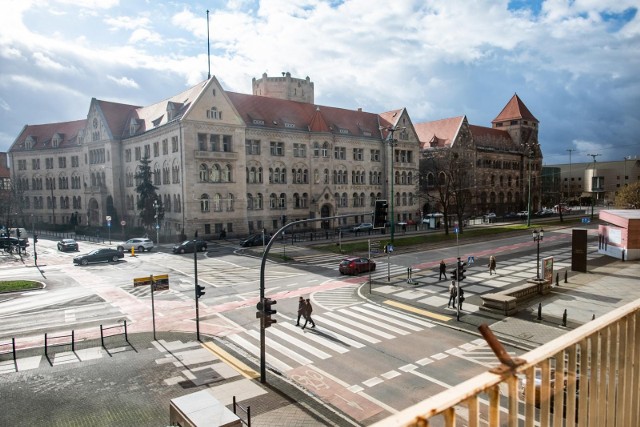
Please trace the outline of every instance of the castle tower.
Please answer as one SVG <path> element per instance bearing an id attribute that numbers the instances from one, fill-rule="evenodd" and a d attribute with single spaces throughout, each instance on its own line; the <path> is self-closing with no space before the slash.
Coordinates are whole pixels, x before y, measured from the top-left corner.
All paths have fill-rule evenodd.
<path id="1" fill-rule="evenodd" d="M 283 72 L 281 77 L 268 77 L 264 72 L 261 79 L 253 78 L 252 83 L 253 95 L 263 96 L 280 99 L 296 101 L 313 104 L 314 102 L 314 84 L 308 76 L 304 79 L 292 78 L 290 72 Z"/>
<path id="2" fill-rule="evenodd" d="M 520 146 L 530 146 L 538 144 L 538 128 L 539 122 L 528 109 L 516 93 L 514 95 L 499 114 L 492 122 L 492 128 L 495 128 L 507 131 L 515 143 Z"/>

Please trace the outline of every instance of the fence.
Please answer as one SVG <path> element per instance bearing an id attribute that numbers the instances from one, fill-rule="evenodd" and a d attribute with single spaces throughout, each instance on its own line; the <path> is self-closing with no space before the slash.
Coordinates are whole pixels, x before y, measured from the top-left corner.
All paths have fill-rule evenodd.
<path id="1" fill-rule="evenodd" d="M 640 413 L 640 299 L 615 310 L 521 356 L 520 360 L 513 360 L 510 366 L 504 363 L 500 368 L 477 376 L 374 424 L 374 427 L 404 426 L 427 427 L 432 424 L 453 427 L 459 425 L 479 426 L 487 424 L 491 426 L 507 425 L 512 426 L 587 426 L 608 427 L 637 425 Z M 506 396 L 500 397 L 502 390 L 506 390 Z"/>
<path id="2" fill-rule="evenodd" d="M 2 348 L 7 346 L 11 346 L 11 350 L 2 351 L 0 350 L 0 355 L 12 353 L 14 364 L 16 361 L 16 353 L 15 338 L 11 338 L 11 343 L 8 342 L 4 343 L 0 343 L 0 349 L 2 349 Z"/>
<path id="3" fill-rule="evenodd" d="M 236 416 L 237 414 L 237 409 L 241 410 L 245 414 L 247 419 L 246 421 L 241 417 L 239 417 L 243 424 L 247 425 L 247 427 L 251 427 L 251 418 L 250 405 L 245 408 L 238 404 L 236 400 L 236 396 L 234 394 L 233 399 L 233 412 Z"/>
<path id="4" fill-rule="evenodd" d="M 71 345 L 72 352 L 76 351 L 75 350 L 75 334 L 73 329 L 70 334 L 49 337 L 47 332 L 44 335 L 44 349 L 45 355 L 49 360 L 49 355 L 48 353 L 49 347 L 55 347 L 66 346 Z M 60 339 L 63 339 L 71 337 L 71 342 L 65 342 L 53 344 L 49 344 L 50 340 L 56 341 Z"/>
<path id="5" fill-rule="evenodd" d="M 108 327 L 103 327 L 102 323 L 100 326 L 100 330 L 101 342 L 102 347 L 106 349 L 105 342 L 105 338 L 121 335 L 124 335 L 124 338 L 127 343 L 129 343 L 128 338 L 127 328 L 127 324 L 126 320 L 124 320 L 123 325 L 119 325 Z M 105 336 L 104 332 L 108 330 L 114 329 L 118 329 L 119 328 L 123 328 L 123 332 Z"/>

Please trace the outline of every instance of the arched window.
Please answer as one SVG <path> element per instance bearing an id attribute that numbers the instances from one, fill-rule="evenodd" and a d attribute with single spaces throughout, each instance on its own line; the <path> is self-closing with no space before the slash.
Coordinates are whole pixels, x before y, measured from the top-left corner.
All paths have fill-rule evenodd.
<path id="1" fill-rule="evenodd" d="M 364 193 L 360 193 L 359 200 L 359 206 L 364 207 L 365 205 L 365 195 Z"/>
<path id="2" fill-rule="evenodd" d="M 279 202 L 279 208 L 282 209 L 286 209 L 287 205 L 286 204 L 286 195 L 285 193 L 281 193 L 279 199 L 278 204 Z"/>
<path id="3" fill-rule="evenodd" d="M 294 193 L 293 196 L 294 208 L 299 208 L 301 207 L 300 202 L 300 197 L 298 193 Z"/>
<path id="4" fill-rule="evenodd" d="M 309 173 L 308 169 L 304 169 L 302 175 L 302 181 L 304 184 L 308 184 L 309 182 Z"/>
<path id="5" fill-rule="evenodd" d="M 222 198 L 220 194 L 219 193 L 215 193 L 212 200 L 213 207 L 213 211 L 215 212 L 219 212 L 222 211 Z"/>
<path id="6" fill-rule="evenodd" d="M 329 146 L 328 142 L 324 142 L 322 146 L 322 157 L 326 158 L 329 157 Z"/>
<path id="7" fill-rule="evenodd" d="M 263 208 L 263 195 L 260 193 L 258 193 L 254 201 L 254 208 L 258 210 L 264 209 Z"/>
<path id="8" fill-rule="evenodd" d="M 359 198 L 357 193 L 353 193 L 352 197 L 353 203 L 353 207 L 358 207 L 359 205 Z"/>
<path id="9" fill-rule="evenodd" d="M 234 205 L 235 199 L 232 193 L 228 193 L 226 203 L 226 207 L 227 211 L 234 211 Z"/>
<path id="10" fill-rule="evenodd" d="M 330 177 L 329 170 L 330 169 L 324 169 L 324 184 L 329 184 Z"/>
<path id="11" fill-rule="evenodd" d="M 226 165 L 224 168 L 223 172 L 222 181 L 225 182 L 231 182 L 231 165 Z"/>
<path id="12" fill-rule="evenodd" d="M 206 164 L 201 164 L 199 168 L 199 177 L 201 182 L 206 182 L 208 179 L 208 169 Z"/>
<path id="13" fill-rule="evenodd" d="M 319 157 L 320 153 L 320 147 L 318 142 L 314 142 L 313 147 L 313 156 L 315 157 Z"/>
<path id="14" fill-rule="evenodd" d="M 394 180 L 394 184 L 400 184 L 400 173 L 399 171 L 395 171 Z"/>
<path id="15" fill-rule="evenodd" d="M 248 193 L 247 194 L 247 210 L 253 210 L 254 208 L 254 200 L 252 194 Z"/>
<path id="16" fill-rule="evenodd" d="M 270 201 L 270 208 L 272 209 L 276 209 L 278 206 L 277 202 L 278 202 L 277 196 L 275 193 L 271 193 L 270 196 L 269 203 Z"/>
<path id="17" fill-rule="evenodd" d="M 218 164 L 214 164 L 211 169 L 210 172 L 210 181 L 212 182 L 216 182 L 216 183 L 221 181 L 221 170 L 219 165 Z"/>
<path id="18" fill-rule="evenodd" d="M 346 192 L 342 194 L 342 206 L 347 207 L 349 206 L 348 201 L 348 196 Z"/>
<path id="19" fill-rule="evenodd" d="M 209 198 L 208 194 L 202 194 L 200 197 L 201 212 L 208 212 L 210 211 Z"/>
<path id="20" fill-rule="evenodd" d="M 412 172 L 409 172 L 407 175 L 407 183 L 408 185 L 412 185 L 413 183 L 413 176 Z"/>

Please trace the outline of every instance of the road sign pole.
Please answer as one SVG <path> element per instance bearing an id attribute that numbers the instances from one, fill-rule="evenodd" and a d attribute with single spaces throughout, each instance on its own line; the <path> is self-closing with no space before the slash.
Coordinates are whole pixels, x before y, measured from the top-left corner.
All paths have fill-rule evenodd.
<path id="1" fill-rule="evenodd" d="M 372 285 L 371 283 L 372 279 L 370 261 L 371 263 L 371 241 L 372 240 L 368 239 L 368 263 L 369 283 L 369 292 L 371 295 L 371 289 Z"/>
<path id="2" fill-rule="evenodd" d="M 156 330 L 155 317 L 154 296 L 154 278 L 152 274 L 150 277 L 151 300 L 152 304 L 152 314 L 153 334 L 153 338 L 155 342 L 156 340 Z"/>
<path id="3" fill-rule="evenodd" d="M 195 289 L 196 295 L 195 294 L 196 321 L 196 335 L 197 341 L 201 342 L 200 341 L 199 315 L 199 308 L 198 287 L 198 283 L 197 260 L 197 230 L 194 239 L 194 277 Z"/>

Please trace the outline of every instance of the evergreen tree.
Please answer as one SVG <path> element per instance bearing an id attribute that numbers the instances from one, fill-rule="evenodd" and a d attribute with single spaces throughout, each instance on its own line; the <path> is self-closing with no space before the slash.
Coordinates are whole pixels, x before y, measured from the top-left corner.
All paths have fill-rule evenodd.
<path id="1" fill-rule="evenodd" d="M 159 206 L 158 211 L 158 221 L 162 220 L 164 216 L 164 210 L 161 199 L 155 191 L 159 189 L 152 183 L 152 177 L 153 173 L 150 166 L 150 160 L 147 156 L 140 160 L 135 176 L 136 182 L 136 191 L 139 196 L 137 204 L 137 208 L 144 227 L 149 228 L 155 225 L 156 221 L 156 211 L 153 203 L 157 200 Z"/>

